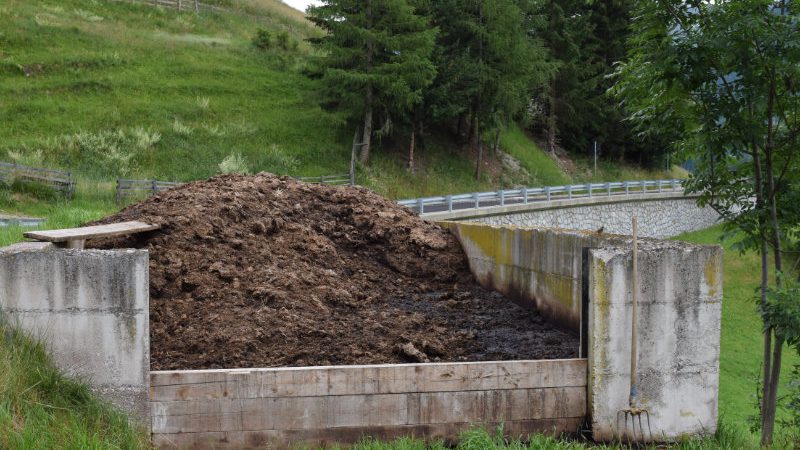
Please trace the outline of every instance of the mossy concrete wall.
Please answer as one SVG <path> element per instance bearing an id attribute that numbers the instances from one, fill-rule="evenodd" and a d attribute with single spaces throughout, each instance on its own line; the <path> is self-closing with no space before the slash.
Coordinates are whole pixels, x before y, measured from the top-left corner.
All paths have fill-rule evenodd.
<path id="1" fill-rule="evenodd" d="M 582 249 L 626 242 L 626 237 L 602 233 L 555 229 L 496 226 L 467 222 L 441 222 L 457 236 L 468 258 L 471 271 L 482 286 L 496 290 L 522 305 L 534 307 L 549 320 L 577 333 L 580 329 L 582 302 Z"/>
<path id="2" fill-rule="evenodd" d="M 650 412 L 653 437 L 657 440 L 674 440 L 686 435 L 713 434 L 717 427 L 721 309 L 723 275 L 721 246 L 702 246 L 679 242 L 660 242 L 644 241 L 640 247 L 638 276 L 640 281 L 637 298 L 638 348 L 638 368 L 636 376 L 640 406 Z M 628 406 L 630 386 L 631 332 L 632 322 L 632 250 L 628 245 L 596 249 L 589 251 L 589 342 L 588 349 L 589 371 L 589 400 L 593 437 L 601 442 L 628 435 L 633 431 L 618 422 L 618 412 Z"/>
<path id="3" fill-rule="evenodd" d="M 549 319 L 583 334 L 581 354 L 588 357 L 588 402 L 594 438 L 600 442 L 626 436 L 625 422 L 617 423 L 618 412 L 627 407 L 630 391 L 632 259 L 632 237 L 567 230 L 493 226 L 461 222 L 443 222 L 460 239 L 476 279 L 485 287 L 495 289 L 521 304 L 536 308 Z M 719 378 L 719 352 L 722 288 L 722 247 L 640 238 L 638 310 L 638 362 L 639 406 L 647 408 L 651 416 L 652 437 L 657 440 L 671 440 L 686 435 L 713 433 L 716 428 Z"/>
<path id="4" fill-rule="evenodd" d="M 42 341 L 53 356 L 55 364 L 66 374 L 87 381 L 95 391 L 144 421 L 148 416 L 149 328 L 148 253 L 144 250 L 105 251 L 101 250 L 63 250 L 44 243 L 26 243 L 0 249 L 0 311 L 4 319 Z"/>

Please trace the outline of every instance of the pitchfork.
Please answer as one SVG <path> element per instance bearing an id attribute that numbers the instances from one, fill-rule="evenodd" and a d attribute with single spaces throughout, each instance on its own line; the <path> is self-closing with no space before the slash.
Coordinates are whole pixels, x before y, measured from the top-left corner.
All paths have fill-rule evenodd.
<path id="1" fill-rule="evenodd" d="M 644 442 L 652 440 L 652 432 L 650 424 L 650 415 L 648 410 L 638 406 L 637 373 L 637 318 L 638 274 L 638 231 L 637 220 L 635 215 L 632 219 L 633 248 L 632 287 L 632 323 L 630 369 L 630 383 L 629 406 L 617 412 L 617 427 L 620 437 L 627 435 L 629 444 L 632 435 L 634 443 Z M 648 436 L 645 438 L 642 416 L 646 416 Z M 631 422 L 631 434 L 627 434 L 629 417 Z M 620 429 L 620 421 L 624 416 L 624 428 Z"/>

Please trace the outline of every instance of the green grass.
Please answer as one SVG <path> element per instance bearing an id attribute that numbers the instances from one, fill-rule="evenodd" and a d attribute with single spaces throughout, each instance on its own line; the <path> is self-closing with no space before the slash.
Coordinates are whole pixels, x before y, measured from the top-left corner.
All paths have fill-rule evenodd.
<path id="1" fill-rule="evenodd" d="M 610 450 L 620 450 L 630 448 L 614 444 L 597 444 L 578 439 L 564 439 L 540 434 L 531 436 L 524 439 L 504 439 L 497 429 L 489 431 L 481 428 L 472 428 L 462 433 L 455 449 L 462 450 L 575 450 L 587 449 Z M 714 436 L 702 438 L 691 438 L 669 445 L 642 447 L 647 449 L 668 448 L 679 450 L 737 450 L 751 448 L 758 448 L 752 435 L 722 423 Z M 370 439 L 364 440 L 351 447 L 356 450 L 442 450 L 451 448 L 438 441 L 429 442 L 408 438 L 403 438 L 388 442 L 384 442 Z"/>
<path id="2" fill-rule="evenodd" d="M 571 182 L 570 178 L 563 172 L 554 159 L 541 150 L 533 140 L 529 138 L 519 126 L 512 124 L 501 134 L 500 145 L 503 150 L 517 159 L 530 175 L 527 186 L 536 186 L 561 185 Z"/>
<path id="3" fill-rule="evenodd" d="M 746 427 L 747 418 L 755 414 L 754 399 L 756 389 L 755 380 L 761 369 L 763 344 L 761 330 L 761 321 L 756 310 L 756 291 L 760 282 L 760 259 L 756 253 L 750 252 L 742 254 L 731 248 L 731 242 L 727 241 L 722 243 L 725 249 L 724 264 L 724 283 L 720 367 L 720 412 L 732 425 Z M 674 239 L 704 244 L 720 244 L 722 225 L 703 230 L 684 234 Z M 794 351 L 787 347 L 784 352 L 781 376 L 784 391 L 793 365 L 800 364 L 800 359 Z"/>
<path id="4" fill-rule="evenodd" d="M 129 423 L 127 416 L 94 396 L 84 384 L 64 377 L 55 368 L 41 345 L 0 321 L 0 449 L 149 449 L 147 432 Z"/>

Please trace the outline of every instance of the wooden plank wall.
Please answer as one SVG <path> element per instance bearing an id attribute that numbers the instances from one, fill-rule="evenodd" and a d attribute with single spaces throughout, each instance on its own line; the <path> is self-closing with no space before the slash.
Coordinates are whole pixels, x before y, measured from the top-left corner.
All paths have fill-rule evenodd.
<path id="1" fill-rule="evenodd" d="M 583 359 L 556 360 L 351 366 L 151 372 L 150 396 L 153 444 L 158 448 L 281 448 L 300 445 L 317 446 L 354 442 L 364 436 L 386 439 L 408 435 L 451 440 L 472 423 L 493 426 L 503 422 L 508 435 L 521 436 L 537 431 L 562 433 L 576 431 L 586 416 L 587 361 Z"/>

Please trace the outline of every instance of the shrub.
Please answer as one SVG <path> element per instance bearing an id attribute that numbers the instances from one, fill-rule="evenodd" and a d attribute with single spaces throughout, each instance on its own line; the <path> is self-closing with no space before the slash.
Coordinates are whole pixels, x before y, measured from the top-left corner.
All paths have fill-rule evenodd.
<path id="1" fill-rule="evenodd" d="M 272 42 L 271 35 L 268 30 L 263 29 L 259 29 L 256 34 L 252 41 L 253 46 L 259 49 L 264 50 L 270 49 L 272 46 Z"/>
<path id="2" fill-rule="evenodd" d="M 263 163 L 268 171 L 278 174 L 289 174 L 295 171 L 299 168 L 301 161 L 297 158 L 288 154 L 276 144 L 273 144 L 264 154 Z"/>
<path id="3" fill-rule="evenodd" d="M 221 173 L 226 174 L 231 174 L 235 173 L 240 174 L 249 174 L 250 170 L 244 157 L 239 153 L 232 153 L 225 158 L 218 166 Z"/>

